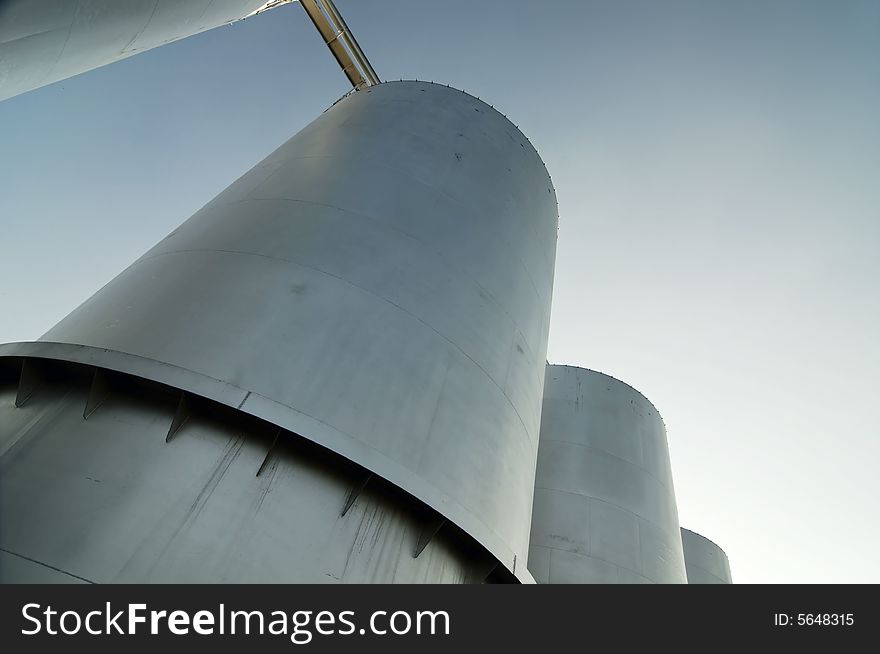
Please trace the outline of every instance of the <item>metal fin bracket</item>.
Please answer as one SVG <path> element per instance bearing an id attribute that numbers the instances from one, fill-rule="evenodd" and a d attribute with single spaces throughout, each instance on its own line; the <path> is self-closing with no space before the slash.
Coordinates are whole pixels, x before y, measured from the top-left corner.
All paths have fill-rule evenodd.
<path id="1" fill-rule="evenodd" d="M 166 443 L 170 441 L 174 435 L 178 432 L 183 425 L 189 418 L 189 405 L 186 391 L 181 391 L 180 398 L 170 426 L 165 439 Z"/>

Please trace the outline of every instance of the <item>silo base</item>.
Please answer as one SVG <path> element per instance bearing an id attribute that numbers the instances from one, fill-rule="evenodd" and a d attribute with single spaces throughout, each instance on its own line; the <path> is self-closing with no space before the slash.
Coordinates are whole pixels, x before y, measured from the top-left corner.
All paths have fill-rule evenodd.
<path id="1" fill-rule="evenodd" d="M 336 454 L 270 424 L 167 386 L 111 371 L 47 360 L 27 359 L 24 379 L 21 375 L 21 357 L 0 358 L 0 580 L 6 582 L 102 582 L 476 583 L 491 579 L 496 560 L 448 522 L 410 496 Z"/>

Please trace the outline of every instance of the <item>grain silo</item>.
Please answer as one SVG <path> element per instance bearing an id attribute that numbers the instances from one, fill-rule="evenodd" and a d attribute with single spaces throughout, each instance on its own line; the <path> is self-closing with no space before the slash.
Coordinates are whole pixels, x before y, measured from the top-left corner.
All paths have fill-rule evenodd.
<path id="1" fill-rule="evenodd" d="M 379 84 L 347 95 L 175 230 L 35 342 L 0 345 L 0 573 L 8 580 L 307 582 L 532 580 L 526 567 L 556 243 L 557 211 L 555 192 L 541 158 L 520 131 L 498 111 L 466 93 L 436 84 L 409 81 Z M 644 528 L 662 517 L 644 506 Z M 662 526 L 672 522 L 675 508 L 665 504 Z"/>
<path id="2" fill-rule="evenodd" d="M 682 527 L 681 533 L 688 580 L 688 584 L 731 584 L 732 580 L 727 555 L 717 544 L 703 536 Z"/>
<path id="3" fill-rule="evenodd" d="M 529 568 L 538 583 L 687 583 L 664 423 L 655 407 L 642 394 L 626 384 L 605 374 L 571 366 L 547 365 L 529 560 Z"/>
<path id="4" fill-rule="evenodd" d="M 234 22 L 278 5 L 286 4 L 287 0 L 178 0 L 171 2 L 159 2 L 155 0 L 3 0 L 0 4 L 0 100 L 58 81 L 204 31 Z"/>

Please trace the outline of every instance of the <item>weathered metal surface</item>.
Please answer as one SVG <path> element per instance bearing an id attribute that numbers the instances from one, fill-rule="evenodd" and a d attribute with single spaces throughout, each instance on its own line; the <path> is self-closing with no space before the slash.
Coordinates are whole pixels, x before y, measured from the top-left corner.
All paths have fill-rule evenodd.
<path id="1" fill-rule="evenodd" d="M 150 379 L 231 407 L 323 445 L 418 498 L 478 542 L 522 581 L 531 581 L 526 565 L 557 230 L 556 197 L 541 158 L 517 128 L 490 106 L 460 91 L 429 83 L 397 82 L 374 86 L 344 98 L 188 220 L 35 343 L 0 346 L 0 354 L 76 362 Z M 337 518 L 355 481 L 347 483 L 332 512 Z M 266 455 L 266 443 L 250 473 L 252 480 Z"/>
<path id="2" fill-rule="evenodd" d="M 174 436 L 182 427 L 190 417 L 190 409 L 186 391 L 180 391 L 176 409 L 172 418 L 171 423 L 165 437 L 166 443 L 170 441 Z"/>
<path id="3" fill-rule="evenodd" d="M 264 0 L 3 0 L 0 4 L 0 100 L 46 85 L 179 39 L 241 19 L 266 4 Z"/>
<path id="4" fill-rule="evenodd" d="M 421 507 L 386 484 L 367 486 L 343 518 L 338 510 L 358 470 L 347 461 L 288 433 L 281 438 L 261 476 L 254 476 L 273 434 L 272 427 L 222 406 L 193 416 L 167 444 L 164 432 L 179 400 L 174 391 L 134 380 L 112 379 L 121 384 L 86 421 L 81 412 L 91 382 L 87 368 L 82 375 L 55 379 L 21 408 L 14 408 L 14 385 L 0 385 L 0 434 L 8 446 L 0 461 L 0 582 L 311 582 L 478 582 L 495 561 L 487 552 L 469 551 L 454 534 L 437 534 L 416 560 L 412 555 L 422 533 Z"/>
<path id="5" fill-rule="evenodd" d="M 626 384 L 604 374 L 569 366 L 547 365 L 529 560 L 529 569 L 539 583 L 686 583 L 686 577 L 664 424 L 657 410 L 645 397 Z"/>
<path id="6" fill-rule="evenodd" d="M 19 408 L 23 406 L 33 394 L 40 383 L 40 375 L 39 370 L 41 362 L 28 359 L 23 359 L 21 365 L 18 384 L 14 402 L 14 406 Z"/>
<path id="7" fill-rule="evenodd" d="M 703 536 L 682 527 L 681 534 L 688 581 L 689 584 L 733 584 L 728 559 L 724 551 L 715 543 Z"/>
<path id="8" fill-rule="evenodd" d="M 108 379 L 108 372 L 100 368 L 95 368 L 93 374 L 92 380 L 86 404 L 83 411 L 83 418 L 86 419 L 100 407 L 109 395 L 112 387 Z"/>

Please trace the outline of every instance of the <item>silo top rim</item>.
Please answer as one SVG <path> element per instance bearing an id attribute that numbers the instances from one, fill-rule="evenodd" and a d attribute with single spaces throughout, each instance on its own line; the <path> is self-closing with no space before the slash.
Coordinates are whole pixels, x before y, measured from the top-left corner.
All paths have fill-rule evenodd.
<path id="1" fill-rule="evenodd" d="M 330 106 L 331 107 L 342 101 L 349 97 L 362 93 L 368 93 L 375 89 L 394 84 L 421 84 L 428 85 L 457 92 L 467 96 L 478 102 L 503 118 L 529 145 L 532 150 L 536 155 L 544 168 L 550 181 L 551 186 L 555 197 L 555 186 L 544 161 L 537 149 L 530 140 L 510 118 L 493 106 L 482 99 L 467 92 L 452 86 L 435 82 L 415 79 L 402 79 L 398 80 L 386 80 L 381 82 L 359 90 L 350 90 L 333 102 Z"/>
<path id="2" fill-rule="evenodd" d="M 579 366 L 564 364 L 554 364 L 547 362 L 547 367 L 554 368 L 566 368 L 574 370 L 592 373 L 606 377 L 630 389 L 644 399 L 654 410 L 658 414 L 665 427 L 665 422 L 660 412 L 650 399 L 643 393 L 631 385 L 607 373 Z"/>
<path id="3" fill-rule="evenodd" d="M 681 531 L 686 532 L 708 542 L 724 554 L 728 558 L 726 553 L 724 549 L 717 544 L 717 543 L 701 534 L 686 528 L 681 527 Z"/>

